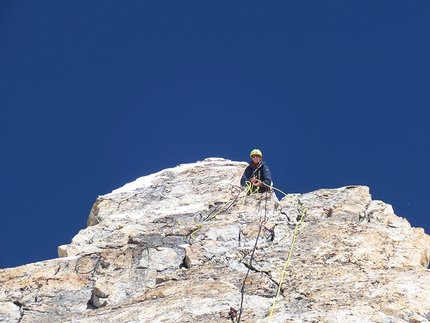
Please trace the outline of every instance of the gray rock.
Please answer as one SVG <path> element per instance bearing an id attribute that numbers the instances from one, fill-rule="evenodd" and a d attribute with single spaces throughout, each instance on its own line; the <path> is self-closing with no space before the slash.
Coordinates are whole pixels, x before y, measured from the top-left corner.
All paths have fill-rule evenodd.
<path id="1" fill-rule="evenodd" d="M 430 318 L 430 274 L 428 268 L 430 256 L 430 237 L 420 228 L 412 228 L 406 220 L 395 215 L 392 206 L 372 199 L 367 186 L 350 186 L 334 189 L 322 189 L 304 194 L 290 194 L 279 201 L 275 194 L 246 195 L 245 189 L 238 186 L 241 175 L 247 164 L 219 158 L 210 158 L 198 163 L 182 165 L 140 178 L 108 194 L 98 197 L 90 212 L 87 228 L 80 231 L 68 245 L 58 246 L 59 259 L 0 270 L 0 322 L 80 322 L 84 323 L 107 322 L 238 322 L 258 323 L 267 322 L 424 322 Z"/>

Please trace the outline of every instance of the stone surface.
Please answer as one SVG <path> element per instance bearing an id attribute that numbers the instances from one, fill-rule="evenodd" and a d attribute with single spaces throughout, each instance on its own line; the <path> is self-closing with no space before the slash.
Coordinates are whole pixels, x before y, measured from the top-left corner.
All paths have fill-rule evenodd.
<path id="1" fill-rule="evenodd" d="M 246 196 L 244 189 L 238 187 L 240 177 L 247 164 L 218 158 L 211 158 L 200 162 L 182 165 L 141 178 L 97 199 L 88 217 L 88 227 L 80 231 L 69 244 L 58 247 L 60 258 L 13 268 L 0 270 L 0 322 L 176 322 L 274 322 L 330 322 L 427 322 L 430 318 L 430 238 L 421 228 L 412 228 L 406 219 L 396 216 L 391 206 L 381 201 L 372 200 L 368 187 L 351 186 L 334 189 L 322 189 L 304 194 L 292 194 L 278 200 L 275 194 Z"/>

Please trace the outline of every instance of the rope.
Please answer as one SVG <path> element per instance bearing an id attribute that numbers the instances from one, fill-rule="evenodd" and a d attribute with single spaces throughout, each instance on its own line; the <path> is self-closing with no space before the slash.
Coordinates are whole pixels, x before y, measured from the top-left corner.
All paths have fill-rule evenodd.
<path id="1" fill-rule="evenodd" d="M 245 285 L 248 280 L 248 278 L 250 271 L 253 267 L 252 263 L 253 263 L 255 253 L 261 233 L 267 215 L 267 194 L 274 190 L 278 191 L 298 205 L 301 210 L 301 214 L 299 220 L 296 224 L 294 231 L 292 240 L 288 255 L 282 270 L 276 294 L 270 310 L 268 323 L 270 323 L 272 318 L 276 302 L 280 294 L 282 287 L 286 270 L 289 264 L 297 235 L 298 229 L 303 220 L 306 213 L 306 210 L 301 203 L 279 189 L 263 182 L 261 183 L 269 189 L 265 191 L 266 195 L 265 197 L 264 216 L 260 216 L 259 223 L 259 230 L 257 236 L 251 255 L 246 275 L 242 282 L 241 293 L 240 309 L 236 310 L 231 307 L 230 310 L 229 315 L 232 321 L 236 318 L 236 322 L 240 323 L 242 314 L 244 310 L 243 306 L 245 290 Z M 212 226 L 215 222 L 215 217 L 225 210 L 226 212 L 237 200 L 241 192 L 241 189 L 232 201 L 224 203 L 212 216 L 213 210 L 203 221 L 213 220 L 209 226 Z M 250 181 L 246 181 L 247 188 L 242 205 L 245 205 L 247 195 L 251 195 L 256 193 L 261 194 L 259 191 L 260 187 L 258 186 L 253 190 L 254 185 Z M 193 231 L 190 236 L 195 240 L 194 234 L 203 228 L 204 223 L 197 223 L 198 228 Z M 240 231 L 239 233 L 239 244 L 240 242 Z M 273 237 L 271 241 L 273 241 Z"/>
<path id="2" fill-rule="evenodd" d="M 271 190 L 275 190 L 281 193 L 295 203 L 300 208 L 301 212 L 299 220 L 296 224 L 293 234 L 293 236 L 289 251 L 284 265 L 282 270 L 275 297 L 270 310 L 268 323 L 270 323 L 272 318 L 276 302 L 281 292 L 285 274 L 290 261 L 296 239 L 297 237 L 298 229 L 303 220 L 306 213 L 306 208 L 304 208 L 300 201 L 294 199 L 290 196 L 281 190 L 275 187 L 262 182 L 267 188 Z M 255 244 L 251 255 L 250 262 L 248 268 L 247 273 L 242 283 L 241 294 L 240 310 L 238 311 L 232 308 L 230 310 L 231 319 L 237 317 L 237 323 L 240 323 L 241 316 L 243 311 L 244 290 L 250 270 L 253 266 L 252 267 L 252 263 L 257 245 L 261 232 L 262 227 L 265 225 L 261 225 L 262 222 L 260 217 L 260 222 L 260 226 Z M 243 205 L 245 204 L 246 196 L 249 194 L 257 193 L 260 187 L 253 191 L 253 184 L 249 181 L 246 182 L 247 187 L 247 191 L 244 198 Z M 267 196 L 266 194 L 265 211 L 264 216 L 266 219 L 267 205 Z M 240 232 L 239 234 L 239 241 L 240 239 Z"/>
<path id="3" fill-rule="evenodd" d="M 251 269 L 252 268 L 253 268 L 252 264 L 255 252 L 261 232 L 263 225 L 259 225 L 259 229 L 255 243 L 252 251 L 248 268 L 246 275 L 242 282 L 241 293 L 241 299 L 239 313 L 237 319 L 237 323 L 240 323 L 241 316 L 243 312 L 244 291 L 248 276 Z M 264 212 L 264 220 L 266 220 L 267 206 L 267 190 L 266 193 L 265 203 Z M 260 220 L 260 224 L 264 222 L 261 221 L 263 217 L 263 216 L 260 216 Z"/>
<path id="4" fill-rule="evenodd" d="M 243 201 L 242 206 L 245 205 L 247 195 L 252 195 L 253 193 L 253 188 L 252 190 L 253 185 L 250 181 L 246 181 L 245 183 L 247 187 L 247 189 L 245 193 Z M 256 192 L 259 190 L 254 191 Z"/>
<path id="5" fill-rule="evenodd" d="M 280 294 L 286 271 L 287 268 L 293 251 L 293 249 L 297 235 L 298 229 L 303 220 L 306 213 L 306 210 L 300 202 L 292 198 L 287 194 L 280 190 L 272 186 L 269 186 L 264 183 L 263 184 L 269 187 L 272 189 L 276 190 L 283 194 L 291 200 L 296 204 L 298 205 L 301 210 L 301 213 L 299 221 L 296 224 L 294 231 L 293 236 L 288 255 L 283 268 L 281 274 L 276 294 L 270 310 L 268 323 L 270 323 L 272 318 L 276 302 Z"/>
<path id="6" fill-rule="evenodd" d="M 208 221 L 213 219 L 213 221 L 207 226 L 210 227 L 215 223 L 215 217 L 220 214 L 224 211 L 226 211 L 231 208 L 232 205 L 236 202 L 239 197 L 239 196 L 242 191 L 243 190 L 239 189 L 239 193 L 232 200 L 225 203 L 218 210 L 215 214 L 211 215 L 213 211 L 202 221 Z M 190 235 L 190 237 L 194 240 L 196 239 L 194 235 L 197 232 L 201 230 L 204 224 L 205 223 L 193 223 L 198 226 L 197 227 Z M 237 188 L 234 186 L 232 186 L 232 188 Z"/>
<path id="7" fill-rule="evenodd" d="M 78 275 L 93 274 L 96 272 L 98 266 L 101 259 L 105 259 L 99 254 L 98 254 L 92 253 L 94 254 L 85 255 L 80 257 L 76 262 L 75 267 L 75 271 Z"/>
<path id="8" fill-rule="evenodd" d="M 254 186 L 254 184 L 250 181 L 245 181 L 245 184 L 247 188 L 242 205 L 245 205 L 247 195 L 251 195 L 256 193 L 260 193 L 259 190 L 260 190 L 260 186 Z M 270 186 L 265 183 L 261 181 L 261 183 L 270 188 L 272 187 Z M 267 192 L 266 190 L 265 192 Z M 261 193 L 263 193 L 262 191 Z"/>

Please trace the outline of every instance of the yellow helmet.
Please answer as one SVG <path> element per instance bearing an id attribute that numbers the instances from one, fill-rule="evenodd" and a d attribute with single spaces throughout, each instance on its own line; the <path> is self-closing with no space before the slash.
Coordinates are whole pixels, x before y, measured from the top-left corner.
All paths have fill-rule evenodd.
<path id="1" fill-rule="evenodd" d="M 254 155 L 260 155 L 258 156 L 262 157 L 262 152 L 258 149 L 253 149 L 250 154 L 250 158 L 251 157 Z"/>

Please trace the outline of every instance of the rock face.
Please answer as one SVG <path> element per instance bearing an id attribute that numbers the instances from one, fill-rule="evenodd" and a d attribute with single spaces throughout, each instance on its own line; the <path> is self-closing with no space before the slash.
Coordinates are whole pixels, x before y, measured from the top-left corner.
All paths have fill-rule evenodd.
<path id="1" fill-rule="evenodd" d="M 59 258 L 0 271 L 0 322 L 36 323 L 41 322 L 176 322 L 259 322 L 331 322 L 428 322 L 430 318 L 430 238 L 421 228 L 412 228 L 406 220 L 395 215 L 391 206 L 381 201 L 372 200 L 367 187 L 351 186 L 335 189 L 323 189 L 305 194 L 291 194 L 279 200 L 274 194 L 246 195 L 246 190 L 237 186 L 246 163 L 212 158 L 192 164 L 182 165 L 141 178 L 97 199 L 88 217 L 88 227 L 77 234 L 70 244 L 58 247 Z"/>

